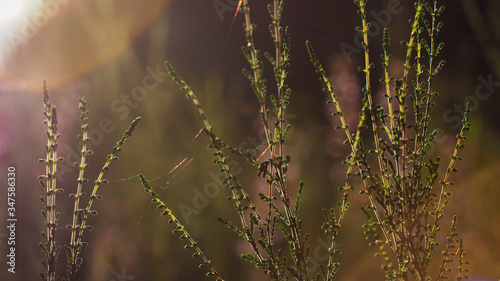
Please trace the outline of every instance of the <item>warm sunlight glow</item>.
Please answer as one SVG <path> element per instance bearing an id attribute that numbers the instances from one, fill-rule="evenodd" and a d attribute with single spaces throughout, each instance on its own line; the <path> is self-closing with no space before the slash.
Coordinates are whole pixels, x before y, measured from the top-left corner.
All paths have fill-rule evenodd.
<path id="1" fill-rule="evenodd" d="M 0 20 L 5 20 L 10 18 L 16 15 L 21 9 L 23 5 L 24 1 L 22 0 L 12 1 L 14 0 L 0 0 Z"/>

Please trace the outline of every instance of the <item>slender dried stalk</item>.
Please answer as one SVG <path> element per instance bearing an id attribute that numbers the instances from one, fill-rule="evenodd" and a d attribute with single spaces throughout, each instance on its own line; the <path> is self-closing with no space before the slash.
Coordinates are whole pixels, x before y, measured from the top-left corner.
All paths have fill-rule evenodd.
<path id="1" fill-rule="evenodd" d="M 56 246 L 56 229 L 60 214 L 56 212 L 56 194 L 64 190 L 56 188 L 57 162 L 64 160 L 57 156 L 58 136 L 57 131 L 57 114 L 56 107 L 49 102 L 49 95 L 46 81 L 44 79 L 43 86 L 44 114 L 47 118 L 44 122 L 47 126 L 47 133 L 46 158 L 38 160 L 45 163 L 46 167 L 45 175 L 40 176 L 40 183 L 46 194 L 46 198 L 41 198 L 44 205 L 42 212 L 47 228 L 45 233 L 41 233 L 44 239 L 44 243 L 39 243 L 46 259 L 42 261 L 45 271 L 41 276 L 44 281 L 64 280 L 72 280 L 83 260 L 80 256 L 82 246 L 86 244 L 82 240 L 82 236 L 85 229 L 91 227 L 86 224 L 89 213 L 97 213 L 91 207 L 94 199 L 101 197 L 95 193 L 100 184 L 107 182 L 103 177 L 105 171 L 109 170 L 109 166 L 112 161 L 118 159 L 116 155 L 121 149 L 125 142 L 132 134 L 139 122 L 141 118 L 139 117 L 134 120 L 121 139 L 115 146 L 112 153 L 107 158 L 105 164 L 95 182 L 93 191 L 85 210 L 80 209 L 80 199 L 84 196 L 83 189 L 83 184 L 88 181 L 84 177 L 84 171 L 86 167 L 86 156 L 93 152 L 87 149 L 88 133 L 88 112 L 86 106 L 86 100 L 81 97 L 79 107 L 81 110 L 82 129 L 83 133 L 81 137 L 82 141 L 82 146 L 80 162 L 78 165 L 79 171 L 76 194 L 72 194 L 69 196 L 75 200 L 72 220 L 72 224 L 66 227 L 71 230 L 71 236 L 69 245 L 65 245 L 65 249 L 68 261 L 67 270 L 67 279 L 56 276 L 56 261 L 60 246 Z"/>
<path id="2" fill-rule="evenodd" d="M 51 104 L 49 100 L 49 95 L 46 81 L 44 79 L 42 88 L 44 105 L 45 109 L 44 114 L 47 118 L 44 122 L 47 126 L 47 143 L 46 147 L 47 153 L 45 159 L 39 159 L 46 164 L 46 170 L 45 175 L 40 176 L 40 182 L 46 194 L 46 199 L 41 197 L 44 207 L 42 212 L 46 225 L 46 232 L 41 234 L 46 242 L 40 244 L 46 260 L 42 262 L 46 272 L 41 274 L 42 279 L 48 281 L 56 280 L 56 260 L 60 247 L 56 246 L 56 229 L 59 215 L 56 211 L 56 194 L 63 189 L 57 189 L 56 184 L 57 162 L 64 160 L 57 156 L 58 136 L 57 131 L 57 114 L 56 107 Z"/>
<path id="3" fill-rule="evenodd" d="M 197 243 L 169 208 L 167 207 L 158 194 L 156 194 L 146 179 L 142 174 L 138 174 L 144 187 L 146 192 L 150 194 L 153 197 L 152 202 L 158 204 L 158 208 L 162 211 L 161 215 L 170 217 L 169 223 L 175 223 L 176 227 L 173 231 L 173 233 L 180 233 L 179 239 L 186 240 L 190 243 L 184 246 L 185 249 L 194 249 L 195 251 L 192 257 L 200 257 L 202 261 L 198 268 L 208 268 L 207 277 L 215 277 L 219 281 L 224 281 L 212 264 L 211 260 L 209 260 L 200 248 Z"/>
<path id="4" fill-rule="evenodd" d="M 82 140 L 82 144 L 80 162 L 78 165 L 79 171 L 79 175 L 77 181 L 77 189 L 76 194 L 72 194 L 69 196 L 75 200 L 73 212 L 72 225 L 67 227 L 71 229 L 71 236 L 69 246 L 65 247 L 67 258 L 68 258 L 67 273 L 68 280 L 71 280 L 77 271 L 83 261 L 82 257 L 78 257 L 79 245 L 76 240 L 79 227 L 82 221 L 82 217 L 83 211 L 80 207 L 80 199 L 85 195 L 82 190 L 84 182 L 85 183 L 89 181 L 84 176 L 85 169 L 87 166 L 85 158 L 93 152 L 87 148 L 87 143 L 89 139 L 88 134 L 88 116 L 89 112 L 87 111 L 85 98 L 81 98 L 79 102 L 79 107 L 81 111 L 80 119 L 82 120 L 82 134 L 80 137 Z"/>
<path id="5" fill-rule="evenodd" d="M 91 209 L 95 199 L 101 199 L 101 196 L 96 193 L 101 183 L 107 183 L 107 180 L 103 178 L 106 171 L 108 172 L 111 162 L 118 159 L 117 154 L 122 148 L 128 138 L 131 137 L 134 131 L 141 120 L 141 117 L 137 117 L 131 124 L 122 137 L 113 148 L 112 153 L 107 156 L 105 163 L 94 183 L 94 186 L 86 208 L 81 211 L 77 209 L 77 213 L 81 215 L 81 219 L 78 225 L 71 231 L 76 230 L 76 240 L 72 237 L 71 244 L 71 253 L 70 254 L 71 270 L 68 274 L 69 278 L 73 276 L 81 262 L 80 254 L 82 246 L 85 244 L 82 240 L 83 233 L 88 228 L 92 228 L 87 223 L 89 214 L 97 214 L 96 211 Z"/>

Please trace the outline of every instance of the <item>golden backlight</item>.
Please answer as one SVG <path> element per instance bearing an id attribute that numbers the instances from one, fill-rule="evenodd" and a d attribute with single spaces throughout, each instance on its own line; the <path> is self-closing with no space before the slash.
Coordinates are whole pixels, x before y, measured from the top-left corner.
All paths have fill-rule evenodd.
<path id="1" fill-rule="evenodd" d="M 38 91 L 41 79 L 45 78 L 51 82 L 52 88 L 66 85 L 92 72 L 115 58 L 130 46 L 136 38 L 162 14 L 170 0 L 119 1 L 103 0 L 48 0 L 42 2 L 32 11 L 28 14 L 24 13 L 16 18 L 20 23 L 15 30 L 4 30 L 1 52 L 0 81 L 18 88 Z M 8 1 L 0 0 L 4 3 L 17 3 L 18 1 Z"/>

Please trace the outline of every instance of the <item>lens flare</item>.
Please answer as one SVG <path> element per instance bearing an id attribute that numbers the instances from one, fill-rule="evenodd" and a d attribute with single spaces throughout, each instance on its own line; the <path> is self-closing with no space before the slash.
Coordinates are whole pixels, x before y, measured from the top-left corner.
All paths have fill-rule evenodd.
<path id="1" fill-rule="evenodd" d="M 17 15 L 21 10 L 23 6 L 24 2 L 23 0 L 14 1 L 10 0 L 0 0 L 0 21 L 5 20 L 7 20 Z"/>

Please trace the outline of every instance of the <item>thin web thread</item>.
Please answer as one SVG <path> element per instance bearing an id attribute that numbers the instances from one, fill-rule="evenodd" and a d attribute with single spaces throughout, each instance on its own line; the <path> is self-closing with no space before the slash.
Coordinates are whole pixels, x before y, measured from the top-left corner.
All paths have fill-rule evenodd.
<path id="1" fill-rule="evenodd" d="M 191 157 L 188 161 L 188 157 L 186 157 L 182 160 L 168 172 L 167 172 L 152 179 L 148 182 L 153 182 L 167 176 L 171 174 L 175 171 L 177 171 L 177 172 L 173 174 L 172 179 L 194 159 L 194 157 Z M 178 158 L 177 159 L 181 158 L 193 143 L 196 140 L 203 130 L 204 129 L 200 129 L 199 131 L 184 150 L 184 151 L 180 153 Z M 112 180 L 108 180 L 108 183 L 121 182 L 128 181 L 139 177 L 139 174 L 136 174 L 136 175 L 120 179 Z M 167 186 L 169 185 L 169 182 L 167 182 Z M 166 188 L 167 187 L 162 187 L 162 188 Z M 183 176 L 181 179 L 184 178 Z"/>

